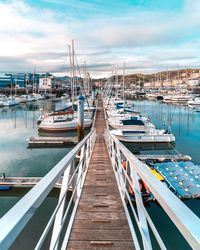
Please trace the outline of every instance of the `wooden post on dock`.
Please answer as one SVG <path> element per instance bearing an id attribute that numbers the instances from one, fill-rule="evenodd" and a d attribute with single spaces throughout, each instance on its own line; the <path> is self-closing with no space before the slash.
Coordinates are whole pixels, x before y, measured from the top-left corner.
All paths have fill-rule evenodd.
<path id="1" fill-rule="evenodd" d="M 84 135 L 84 98 L 83 96 L 79 96 L 78 101 L 78 120 L 77 129 L 78 139 L 78 143 L 83 139 Z"/>
<path id="2" fill-rule="evenodd" d="M 92 89 L 92 105 L 95 106 L 95 91 L 96 90 Z"/>

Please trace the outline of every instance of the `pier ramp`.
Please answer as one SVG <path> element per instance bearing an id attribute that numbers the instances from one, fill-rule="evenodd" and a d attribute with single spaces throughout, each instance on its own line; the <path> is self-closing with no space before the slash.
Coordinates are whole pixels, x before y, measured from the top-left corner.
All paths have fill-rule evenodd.
<path id="1" fill-rule="evenodd" d="M 78 249 L 94 249 L 135 249 L 134 246 L 130 230 L 122 203 L 115 178 L 105 142 L 104 135 L 104 130 L 106 126 L 104 116 L 104 112 L 101 103 L 98 111 L 95 125 L 97 133 L 97 137 L 89 166 L 82 193 L 75 219 L 69 239 L 68 248 L 69 250 Z"/>

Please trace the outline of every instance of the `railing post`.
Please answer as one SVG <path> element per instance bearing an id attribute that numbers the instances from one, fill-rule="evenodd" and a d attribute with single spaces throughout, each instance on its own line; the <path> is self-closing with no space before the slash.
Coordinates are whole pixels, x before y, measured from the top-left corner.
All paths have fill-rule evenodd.
<path id="1" fill-rule="evenodd" d="M 83 167 L 84 162 L 83 161 L 85 157 L 85 161 L 86 160 L 84 152 L 85 151 L 85 147 L 84 145 L 81 149 L 80 158 L 80 163 L 77 176 L 77 179 L 79 182 L 76 187 L 76 196 L 75 194 L 76 200 L 78 196 L 79 198 L 81 191 L 82 187 Z"/>
<path id="2" fill-rule="evenodd" d="M 111 161 L 113 166 L 115 162 L 115 156 L 114 152 L 115 148 L 114 150 L 114 143 L 112 139 L 111 144 Z M 114 170 L 116 170 L 115 168 Z"/>
<path id="3" fill-rule="evenodd" d="M 59 232 L 60 232 L 63 215 L 64 211 L 66 196 L 65 197 L 62 202 L 55 218 L 51 240 L 50 246 L 50 250 L 53 249 L 58 249 L 59 242 L 60 241 L 56 239 L 59 237 Z M 62 182 L 59 198 L 58 203 L 59 203 L 62 197 L 67 190 L 69 178 L 70 173 L 71 169 L 71 162 L 65 171 Z M 57 240 L 57 244 L 56 242 Z"/>
<path id="4" fill-rule="evenodd" d="M 143 245 L 145 250 L 150 250 L 152 249 L 148 226 L 145 214 L 144 213 L 144 209 L 143 200 L 140 189 L 138 181 L 138 176 L 136 172 L 132 166 L 130 175 L 132 179 L 134 190 L 134 192 L 136 204 L 138 215 L 139 220 L 141 229 L 143 232 L 142 237 Z M 132 162 L 131 164 L 133 164 Z"/>
<path id="5" fill-rule="evenodd" d="M 78 141 L 79 143 L 84 137 L 84 98 L 83 96 L 79 96 L 78 101 L 78 123 L 77 127 Z"/>
<path id="6" fill-rule="evenodd" d="M 71 168 L 70 175 L 71 177 L 76 170 L 76 164 L 75 163 L 76 157 L 75 155 L 71 163 Z M 71 183 L 72 189 L 73 192 L 76 187 L 77 175 L 76 173 Z M 73 199 L 74 203 L 76 202 L 76 197 L 75 195 Z"/>
<path id="7" fill-rule="evenodd" d="M 85 155 L 86 153 L 85 160 L 85 165 L 87 166 L 89 163 L 89 161 L 91 153 L 92 145 L 91 146 L 92 142 L 92 138 L 90 138 L 87 143 L 85 149 L 86 150 Z"/>
<path id="8" fill-rule="evenodd" d="M 122 166 L 123 162 L 122 164 L 121 154 L 119 149 L 117 146 L 117 159 L 118 163 L 117 174 L 120 185 L 121 191 L 125 200 L 126 196 L 126 191 L 125 193 L 126 184 L 124 180 L 123 169 L 122 171 L 123 165 Z"/>

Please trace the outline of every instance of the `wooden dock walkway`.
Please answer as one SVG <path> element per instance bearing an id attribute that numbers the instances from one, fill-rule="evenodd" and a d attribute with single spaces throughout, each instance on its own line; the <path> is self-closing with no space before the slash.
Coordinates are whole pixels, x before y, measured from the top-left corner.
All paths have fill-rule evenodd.
<path id="1" fill-rule="evenodd" d="M 134 245 L 128 223 L 121 200 L 117 185 L 103 135 L 105 127 L 104 111 L 100 102 L 100 107 L 97 115 L 96 124 L 97 138 L 88 171 L 75 219 L 69 239 L 67 250 L 82 250 L 101 249 L 105 250 L 109 249 L 125 249 L 127 250 L 134 249 Z"/>
<path id="2" fill-rule="evenodd" d="M 135 155 L 138 159 L 143 160 L 156 160 L 162 162 L 167 160 L 182 161 L 191 161 L 192 159 L 191 157 L 187 155 L 178 154 L 176 155 Z"/>
<path id="3" fill-rule="evenodd" d="M 33 148 L 34 147 L 42 147 L 59 146 L 74 146 L 76 145 L 78 141 L 77 137 L 29 137 L 31 138 L 27 139 L 29 147 Z"/>
<path id="4" fill-rule="evenodd" d="M 42 178 L 43 177 L 8 177 L 2 178 L 1 176 L 0 181 L 0 186 L 18 187 L 32 187 L 38 183 Z M 62 183 L 62 178 L 60 178 L 58 182 L 57 182 L 55 186 L 56 188 L 60 188 Z"/>

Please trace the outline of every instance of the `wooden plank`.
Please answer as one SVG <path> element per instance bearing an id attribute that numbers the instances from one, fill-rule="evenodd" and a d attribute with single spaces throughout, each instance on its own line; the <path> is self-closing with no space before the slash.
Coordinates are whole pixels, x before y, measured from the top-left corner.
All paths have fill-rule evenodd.
<path id="1" fill-rule="evenodd" d="M 95 249 L 104 249 L 102 250 L 111 249 L 134 249 L 134 246 L 127 220 L 121 200 L 118 189 L 105 142 L 103 134 L 105 126 L 104 114 L 102 108 L 97 114 L 96 124 L 97 137 L 92 156 L 82 193 L 70 236 L 67 249 L 73 250 L 76 249 L 88 249 L 86 250 Z"/>
<path id="2" fill-rule="evenodd" d="M 92 220 L 84 220 L 76 219 L 74 223 L 73 228 L 77 228 L 82 229 L 80 228 L 87 229 L 104 229 L 106 228 L 107 230 L 116 229 L 114 230 L 124 229 L 128 230 L 129 228 L 126 220 L 120 220 L 102 219 L 96 219 L 96 218 Z"/>
<path id="3" fill-rule="evenodd" d="M 122 230 L 120 229 L 116 230 L 112 230 L 90 229 L 84 229 L 74 228 L 73 227 L 72 232 L 70 239 L 73 240 L 78 240 L 83 241 L 81 240 L 90 241 L 100 241 L 98 240 L 107 241 L 116 241 L 116 240 L 124 242 L 131 241 L 132 241 L 132 238 L 129 230 Z"/>
<path id="4" fill-rule="evenodd" d="M 83 193 L 81 198 L 83 202 L 86 201 L 91 202 L 95 201 L 96 203 L 96 199 L 98 201 L 106 201 L 104 202 L 109 201 L 114 202 L 116 201 L 118 197 L 118 193 L 117 192 L 115 193 L 110 194 L 106 192 L 95 192 L 97 191 L 94 192 L 89 195 L 85 192 Z M 118 204 L 118 201 L 117 202 Z"/>
<path id="5" fill-rule="evenodd" d="M 120 192 L 116 189 L 111 189 L 106 186 L 98 186 L 94 185 L 93 187 L 92 185 L 88 186 L 90 185 L 86 186 L 85 184 L 83 192 L 82 196 L 83 195 L 85 194 L 90 195 L 96 193 L 104 193 L 111 194 L 115 195 L 113 194 L 117 194 Z"/>
<path id="6" fill-rule="evenodd" d="M 98 249 L 107 250 L 123 250 L 121 249 L 128 250 L 133 250 L 133 243 L 131 242 L 122 242 L 114 241 L 112 245 L 113 246 L 96 247 L 91 245 L 89 241 L 71 241 L 70 239 L 67 250 L 85 250 L 94 250 Z"/>
<path id="7" fill-rule="evenodd" d="M 101 202 L 99 201 L 95 202 L 97 203 L 93 202 L 89 204 L 88 205 L 87 199 L 85 203 L 82 202 L 79 206 L 81 210 L 81 211 L 86 212 L 102 212 L 100 211 L 107 212 L 111 212 L 117 210 L 121 212 L 123 212 L 123 207 L 117 202 L 112 201 L 112 203 L 110 202 Z"/>
<path id="8" fill-rule="evenodd" d="M 87 220 L 88 219 L 92 220 L 97 219 L 104 219 L 121 220 L 126 220 L 126 218 L 125 214 L 120 211 L 118 213 L 117 211 L 113 212 L 103 212 L 105 211 L 98 212 L 100 211 L 96 212 L 92 212 L 89 214 L 88 212 L 78 211 L 76 217 L 76 219 L 83 219 Z M 91 217 L 88 217 L 89 216 Z"/>

